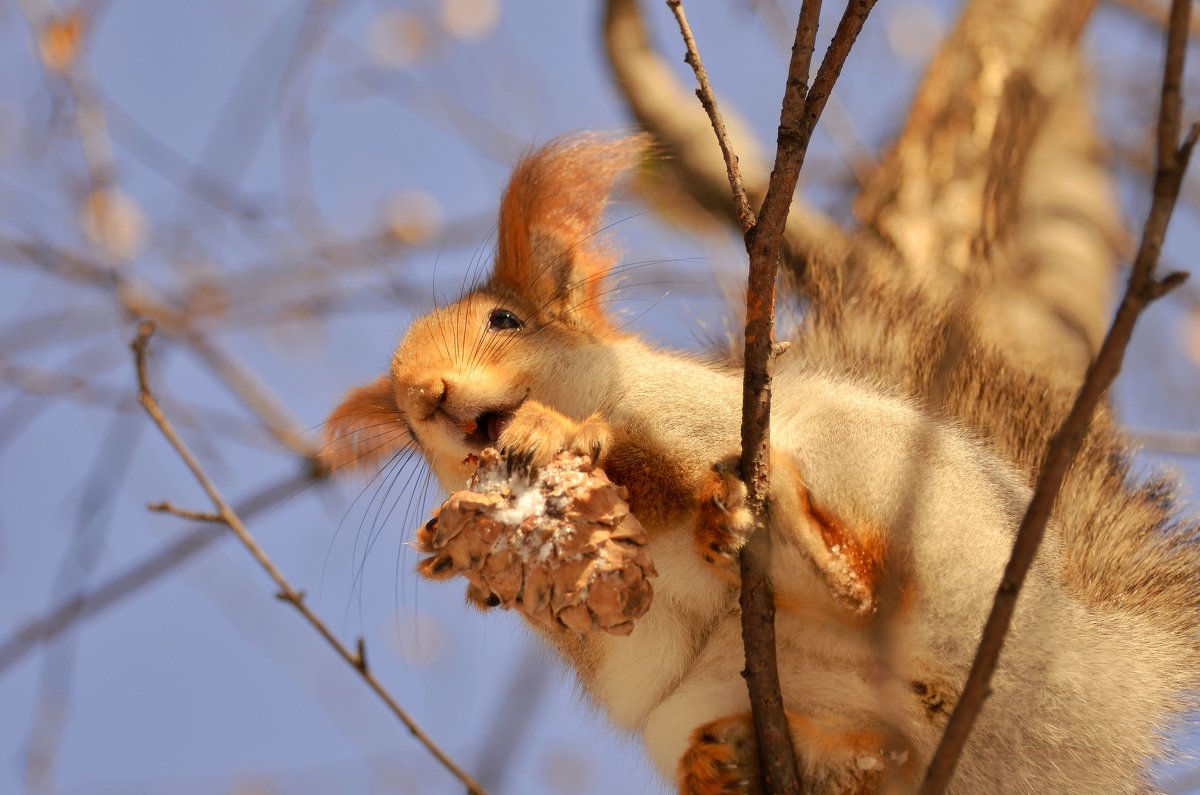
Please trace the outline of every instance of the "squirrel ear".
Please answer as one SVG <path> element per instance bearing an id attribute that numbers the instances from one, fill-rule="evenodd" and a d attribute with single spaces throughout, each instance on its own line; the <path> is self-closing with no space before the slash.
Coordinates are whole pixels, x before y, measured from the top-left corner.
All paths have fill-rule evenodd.
<path id="1" fill-rule="evenodd" d="M 332 472 L 346 467 L 363 468 L 375 468 L 381 460 L 409 441 L 408 427 L 397 404 L 390 375 L 383 375 L 371 383 L 350 389 L 325 423 L 324 445 L 318 454 L 320 461 Z"/>
<path id="2" fill-rule="evenodd" d="M 557 139 L 522 160 L 515 168 L 502 202 L 499 223 L 498 252 L 492 281 L 518 294 L 538 310 L 562 319 L 593 324 L 603 321 L 603 311 L 597 300 L 600 295 L 600 283 L 615 259 L 606 249 L 599 233 L 602 216 L 615 180 L 634 166 L 648 145 L 648 136 L 635 136 L 612 140 L 589 135 Z"/>

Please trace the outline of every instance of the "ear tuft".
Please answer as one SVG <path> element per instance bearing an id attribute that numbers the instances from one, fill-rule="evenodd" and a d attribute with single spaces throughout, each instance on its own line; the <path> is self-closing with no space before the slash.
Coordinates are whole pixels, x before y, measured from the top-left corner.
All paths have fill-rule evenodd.
<path id="1" fill-rule="evenodd" d="M 384 375 L 368 384 L 351 389 L 326 421 L 322 447 L 318 455 L 321 463 L 333 473 L 345 468 L 375 469 L 381 460 L 409 441 L 408 428 L 397 405 L 390 375 Z"/>
<path id="2" fill-rule="evenodd" d="M 641 135 L 615 139 L 594 135 L 580 135 L 556 139 L 522 160 L 515 169 L 501 204 L 498 251 L 493 280 L 523 296 L 539 309 L 547 308 L 559 315 L 580 314 L 596 319 L 602 314 L 594 299 L 599 295 L 599 281 L 610 267 L 613 259 L 599 233 L 603 214 L 614 183 L 634 166 L 648 148 L 650 137 Z"/>

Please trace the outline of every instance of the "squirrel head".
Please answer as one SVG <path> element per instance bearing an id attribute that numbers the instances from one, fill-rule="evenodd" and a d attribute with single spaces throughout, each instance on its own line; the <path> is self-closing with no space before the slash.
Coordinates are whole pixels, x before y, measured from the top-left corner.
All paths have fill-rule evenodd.
<path id="1" fill-rule="evenodd" d="M 619 334 L 606 313 L 604 279 L 616 260 L 600 236 L 602 216 L 614 182 L 637 162 L 647 146 L 642 136 L 611 140 L 592 135 L 557 139 L 523 159 L 515 169 L 501 203 L 495 264 L 487 280 L 459 301 L 438 308 L 413 323 L 395 353 L 388 374 L 349 392 L 327 421 L 324 462 L 334 470 L 350 464 L 372 467 L 408 442 L 416 442 L 445 489 L 461 488 L 474 469 L 470 456 L 491 445 L 523 401 L 532 398 L 580 420 L 600 407 L 607 391 L 604 344 Z"/>

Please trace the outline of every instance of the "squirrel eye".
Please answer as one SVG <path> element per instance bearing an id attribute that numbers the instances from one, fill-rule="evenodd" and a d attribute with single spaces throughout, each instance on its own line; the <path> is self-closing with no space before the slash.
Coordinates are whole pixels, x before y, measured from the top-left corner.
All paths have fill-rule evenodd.
<path id="1" fill-rule="evenodd" d="M 488 324 L 490 330 L 500 330 L 521 329 L 524 324 L 513 312 L 503 309 L 493 309 L 489 316 Z"/>

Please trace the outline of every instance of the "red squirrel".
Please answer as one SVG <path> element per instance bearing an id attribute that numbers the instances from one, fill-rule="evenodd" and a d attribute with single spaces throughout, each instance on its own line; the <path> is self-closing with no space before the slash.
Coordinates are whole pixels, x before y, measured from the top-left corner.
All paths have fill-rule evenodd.
<path id="1" fill-rule="evenodd" d="M 581 136 L 552 142 L 519 162 L 502 200 L 495 267 L 482 287 L 414 322 L 397 349 L 388 374 L 350 391 L 329 419 L 330 465 L 377 462 L 412 439 L 448 493 L 465 487 L 474 453 L 495 446 L 538 467 L 564 448 L 587 454 L 629 493 L 630 508 L 648 531 L 657 577 L 654 603 L 628 637 L 544 633 L 613 722 L 641 735 L 656 766 L 686 794 L 756 793 L 756 757 L 745 682 L 737 596 L 737 556 L 749 524 L 737 471 L 742 386 L 737 364 L 653 347 L 608 314 L 605 298 L 616 257 L 598 233 L 610 188 L 643 154 L 644 140 Z M 905 288 L 816 274 L 808 311 L 775 373 L 768 510 L 782 690 L 802 776 L 817 793 L 914 791 L 960 692 L 1032 484 L 1036 460 L 1071 397 L 1038 377 L 1015 369 L 966 330 L 965 354 L 939 367 L 952 314 Z M 1200 555 L 1194 526 L 1175 526 L 1168 486 L 1134 484 L 1127 473 L 1128 445 L 1103 411 L 1093 426 L 1027 582 L 993 687 L 951 786 L 954 792 L 1134 793 L 1149 785 L 1147 768 L 1196 690 Z"/>

